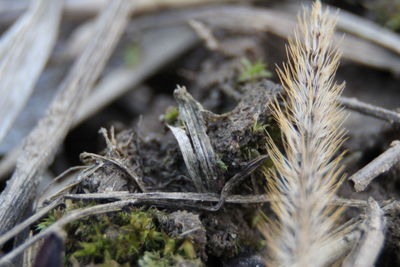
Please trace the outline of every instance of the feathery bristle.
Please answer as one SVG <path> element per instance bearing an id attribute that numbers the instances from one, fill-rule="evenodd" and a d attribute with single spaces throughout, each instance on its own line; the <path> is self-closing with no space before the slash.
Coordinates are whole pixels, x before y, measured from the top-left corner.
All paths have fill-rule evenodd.
<path id="1" fill-rule="evenodd" d="M 289 63 L 284 65 L 282 69 L 278 69 L 279 76 L 284 87 L 286 97 L 285 108 L 281 109 L 277 101 L 272 106 L 273 114 L 279 125 L 282 132 L 284 153 L 282 153 L 270 138 L 269 143 L 269 154 L 277 170 L 269 186 L 270 192 L 277 201 L 272 202 L 272 206 L 277 218 L 277 222 L 273 222 L 268 232 L 267 237 L 273 263 L 279 266 L 323 266 L 327 257 L 326 253 L 330 243 L 334 241 L 333 232 L 339 211 L 332 208 L 329 203 L 333 198 L 340 179 L 341 170 L 338 166 L 341 156 L 334 158 L 335 154 L 343 141 L 343 132 L 339 130 L 343 118 L 337 102 L 344 85 L 336 85 L 333 80 L 338 65 L 339 53 L 331 44 L 335 25 L 335 20 L 326 12 L 322 11 L 320 1 L 315 1 L 310 16 L 305 12 L 299 20 L 299 28 L 295 33 L 294 38 L 290 40 L 287 50 Z"/>

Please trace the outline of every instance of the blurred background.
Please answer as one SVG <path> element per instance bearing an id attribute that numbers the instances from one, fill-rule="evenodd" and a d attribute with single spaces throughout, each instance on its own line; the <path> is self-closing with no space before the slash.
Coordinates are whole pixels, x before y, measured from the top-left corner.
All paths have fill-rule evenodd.
<path id="1" fill-rule="evenodd" d="M 259 62 L 265 65 L 269 78 L 278 82 L 275 70 L 285 59 L 285 39 L 291 32 L 298 12 L 302 5 L 309 5 L 308 1 L 197 1 L 138 1 L 137 10 L 132 12 L 131 20 L 111 59 L 97 84 L 83 105 L 89 105 L 69 133 L 51 170 L 56 173 L 71 165 L 79 163 L 79 153 L 83 151 L 97 151 L 103 145 L 97 132 L 100 127 L 128 127 L 142 122 L 141 130 L 145 136 L 158 128 L 158 120 L 168 107 L 175 106 L 172 93 L 178 84 L 187 86 L 194 96 L 208 108 L 220 113 L 231 109 L 234 101 L 219 84 L 232 85 L 243 70 L 243 58 L 252 63 Z M 354 97 L 367 102 L 393 109 L 397 108 L 399 101 L 398 78 L 400 63 L 398 52 L 379 42 L 380 36 L 367 35 L 375 32 L 357 32 L 357 24 L 368 29 L 370 21 L 383 30 L 395 33 L 400 29 L 400 0 L 340 0 L 342 1 L 322 1 L 331 7 L 333 13 L 339 7 L 344 18 L 338 22 L 338 38 L 342 39 L 343 57 L 337 76 L 339 82 L 346 81 L 345 95 Z M 98 0 L 65 0 L 60 25 L 54 48 L 29 100 L 0 145 L 0 153 L 3 157 L 18 146 L 42 116 L 56 92 L 57 87 L 68 71 L 73 61 L 90 38 L 89 25 L 106 1 Z M 357 143 L 373 148 L 376 139 L 369 136 L 379 135 L 384 122 L 358 115 L 351 116 L 346 125 L 353 134 L 357 135 Z M 3 32 L 25 12 L 29 5 L 29 1 L 17 0 L 1 0 L 0 5 L 0 28 Z M 2 177 L 11 171 L 11 163 L 0 170 Z"/>

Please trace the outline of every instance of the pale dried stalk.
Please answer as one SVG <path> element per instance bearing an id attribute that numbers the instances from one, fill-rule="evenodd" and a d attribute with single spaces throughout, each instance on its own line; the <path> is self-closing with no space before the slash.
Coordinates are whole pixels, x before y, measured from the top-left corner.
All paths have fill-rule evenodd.
<path id="1" fill-rule="evenodd" d="M 130 7 L 129 2 L 123 0 L 111 1 L 98 18 L 96 30 L 97 33 L 80 57 L 75 63 L 70 72 L 60 86 L 59 93 L 50 106 L 46 115 L 29 135 L 24 143 L 23 152 L 17 163 L 17 167 L 13 175 L 6 188 L 0 196 L 0 232 L 3 233 L 9 229 L 19 220 L 35 194 L 35 189 L 38 182 L 38 176 L 48 165 L 51 161 L 56 149 L 67 133 L 70 126 L 83 99 L 98 78 L 114 48 L 126 25 Z"/>
<path id="2" fill-rule="evenodd" d="M 396 164 L 400 161 L 400 140 L 396 140 L 391 143 L 391 147 L 377 157 L 350 177 L 349 180 L 354 181 L 354 187 L 357 192 L 364 191 L 371 182 L 380 175 L 386 172 L 392 168 Z"/>
<path id="3" fill-rule="evenodd" d="M 377 259 L 384 244 L 384 238 L 385 234 L 386 222 L 384 216 L 384 211 L 374 199 L 369 198 L 368 203 L 367 217 L 363 224 L 360 228 L 363 232 L 358 241 L 356 245 L 343 263 L 341 267 L 357 267 L 374 266 Z"/>
<path id="4" fill-rule="evenodd" d="M 348 109 L 356 111 L 360 113 L 384 120 L 392 124 L 396 124 L 400 125 L 400 113 L 395 111 L 390 110 L 377 106 L 367 103 L 357 100 L 359 99 L 353 98 L 341 97 L 340 100 L 340 104 Z"/>
<path id="5" fill-rule="evenodd" d="M 39 1 L 32 1 L 32 6 L 4 35 L 0 41 L 0 140 L 0 144 L 32 93 L 34 87 L 46 63 L 55 43 L 61 14 L 61 0 L 41 0 Z"/>
<path id="6" fill-rule="evenodd" d="M 343 141 L 343 132 L 339 130 L 342 119 L 341 111 L 338 107 L 338 100 L 343 86 L 335 84 L 333 80 L 338 64 L 340 55 L 331 45 L 335 23 L 327 13 L 322 11 L 320 1 L 315 1 L 311 14 L 304 14 L 300 21 L 299 30 L 295 32 L 295 38 L 289 40 L 288 54 L 290 62 L 278 71 L 287 96 L 284 111 L 277 102 L 271 107 L 282 132 L 285 155 L 278 148 L 270 137 L 270 156 L 276 169 L 270 187 L 273 198 L 280 201 L 272 202 L 271 206 L 279 221 L 273 222 L 267 238 L 273 262 L 279 266 L 323 266 L 332 259 L 334 252 L 329 250 L 330 244 L 334 244 L 338 237 L 333 234 L 337 216 L 340 211 L 329 205 L 334 198 L 341 170 L 337 165 L 341 157 L 333 157 Z"/>

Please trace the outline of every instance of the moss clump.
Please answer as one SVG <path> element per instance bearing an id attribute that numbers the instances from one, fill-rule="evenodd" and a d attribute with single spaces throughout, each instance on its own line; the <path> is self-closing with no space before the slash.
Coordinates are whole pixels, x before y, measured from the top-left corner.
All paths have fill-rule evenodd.
<path id="1" fill-rule="evenodd" d="M 114 261 L 120 264 L 125 264 L 145 266 L 152 266 L 151 259 L 156 259 L 164 264 L 161 266 L 174 266 L 178 260 L 191 260 L 195 258 L 196 254 L 183 249 L 184 244 L 191 244 L 194 252 L 194 247 L 190 239 L 173 238 L 158 228 L 156 224 L 156 214 L 154 210 L 147 210 L 135 209 L 130 212 L 123 212 L 109 216 L 104 215 L 86 219 L 81 221 L 79 225 L 67 230 L 70 237 L 67 242 L 67 255 L 75 258 L 84 263 L 103 263 Z"/>
<path id="2" fill-rule="evenodd" d="M 267 70 L 267 68 L 266 64 L 261 61 L 258 61 L 254 63 L 251 62 L 247 59 L 245 58 L 241 60 L 242 66 L 242 70 L 239 76 L 238 81 L 241 82 L 254 81 L 258 79 L 265 78 L 269 78 L 273 77 L 271 72 Z"/>
<path id="3" fill-rule="evenodd" d="M 176 266 L 177 262 L 184 262 L 188 261 L 194 264 L 193 266 L 201 266 L 201 260 L 197 258 L 195 246 L 190 238 L 173 237 L 164 231 L 158 226 L 157 218 L 162 212 L 155 209 L 144 210 L 142 209 L 133 209 L 129 212 L 121 212 L 113 214 L 94 216 L 79 220 L 69 224 L 65 228 L 68 235 L 66 242 L 66 254 L 65 258 L 66 266 L 70 266 L 79 263 L 80 265 L 95 264 L 102 266 Z M 65 214 L 65 210 L 55 210 L 36 227 L 40 230 L 47 227 Z"/>

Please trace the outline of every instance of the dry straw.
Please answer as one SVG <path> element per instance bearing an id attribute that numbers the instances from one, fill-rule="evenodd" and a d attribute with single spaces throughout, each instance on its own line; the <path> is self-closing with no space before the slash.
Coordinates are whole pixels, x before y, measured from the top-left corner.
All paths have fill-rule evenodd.
<path id="1" fill-rule="evenodd" d="M 269 181 L 269 190 L 275 200 L 271 205 L 277 219 L 270 219 L 266 236 L 270 252 L 269 262 L 279 266 L 324 266 L 329 258 L 329 246 L 335 241 L 337 236 L 333 234 L 338 216 L 341 210 L 335 209 L 329 204 L 333 199 L 340 180 L 341 167 L 337 166 L 342 156 L 335 156 L 343 140 L 343 132 L 340 128 L 343 118 L 341 110 L 338 106 L 338 99 L 343 89 L 343 85 L 337 85 L 333 80 L 339 63 L 340 53 L 331 45 L 336 21 L 326 11 L 322 11 L 320 1 L 315 1 L 311 13 L 305 12 L 299 19 L 299 27 L 290 41 L 287 50 L 289 61 L 282 69 L 278 69 L 279 76 L 284 87 L 285 103 L 282 109 L 277 101 L 272 106 L 273 114 L 280 127 L 282 133 L 283 153 L 269 137 L 269 154 L 274 164 L 276 169 Z"/>

